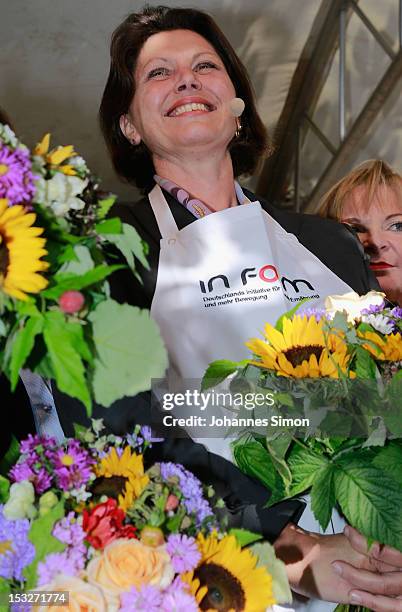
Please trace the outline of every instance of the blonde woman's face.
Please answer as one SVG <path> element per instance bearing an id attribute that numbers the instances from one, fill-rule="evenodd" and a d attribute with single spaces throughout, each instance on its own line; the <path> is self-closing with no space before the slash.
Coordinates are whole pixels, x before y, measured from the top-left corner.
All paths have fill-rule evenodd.
<path id="1" fill-rule="evenodd" d="M 345 200 L 342 211 L 341 221 L 350 225 L 354 228 L 367 253 L 370 257 L 370 267 L 374 272 L 381 287 L 389 299 L 402 305 L 402 184 L 394 187 L 381 186 L 377 189 L 369 206 L 367 201 L 368 195 L 368 190 L 366 186 L 357 186 Z"/>

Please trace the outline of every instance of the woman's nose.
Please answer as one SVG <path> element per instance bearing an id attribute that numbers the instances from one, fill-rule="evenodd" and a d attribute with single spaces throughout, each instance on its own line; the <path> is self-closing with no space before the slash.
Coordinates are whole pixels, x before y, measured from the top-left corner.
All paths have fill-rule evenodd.
<path id="1" fill-rule="evenodd" d="M 371 231 L 364 234 L 361 237 L 362 242 L 364 247 L 368 252 L 373 254 L 378 253 L 387 249 L 389 245 L 385 231 L 380 230 L 375 231 Z"/>
<path id="2" fill-rule="evenodd" d="M 177 92 L 181 92 L 187 90 L 197 90 L 201 89 L 201 84 L 200 82 L 192 70 L 187 70 L 182 72 L 177 81 L 175 88 Z"/>

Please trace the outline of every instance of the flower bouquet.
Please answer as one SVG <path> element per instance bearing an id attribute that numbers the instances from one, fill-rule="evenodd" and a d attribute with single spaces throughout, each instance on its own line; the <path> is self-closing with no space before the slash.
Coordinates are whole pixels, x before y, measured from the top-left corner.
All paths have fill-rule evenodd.
<path id="1" fill-rule="evenodd" d="M 195 612 L 203 610 L 262 612 L 276 602 L 292 601 L 284 566 L 276 559 L 271 544 L 259 542 L 260 535 L 241 530 L 224 531 L 223 500 L 216 500 L 211 488 L 204 488 L 196 477 L 179 464 L 158 463 L 145 467 L 147 448 L 160 440 L 153 439 L 149 428 L 136 428 L 135 433 L 122 437 L 102 434 L 102 420 L 93 420 L 91 430 L 76 428 L 76 437 L 58 445 L 51 439 L 30 436 L 22 442 L 15 462 L 9 455 L 8 477 L 0 476 L 0 597 L 9 603 L 12 610 L 51 610 L 70 603 L 62 609 L 92 612 L 134 611 L 159 612 Z"/>
<path id="2" fill-rule="evenodd" d="M 126 395 L 134 395 L 149 388 L 151 378 L 164 375 L 167 359 L 157 328 L 147 312 L 126 304 L 122 305 L 111 299 L 108 277 L 125 263 L 135 272 L 136 261 L 147 267 L 146 247 L 134 229 L 117 218 L 106 218 L 116 196 L 101 191 L 97 180 L 71 146 L 50 148 L 50 135 L 46 135 L 32 153 L 17 138 L 8 126 L 0 124 L 0 373 L 4 373 L 15 388 L 21 368 L 26 368 L 48 379 L 53 379 L 61 391 L 81 400 L 89 410 L 93 399 L 105 406 Z"/>
<path id="3" fill-rule="evenodd" d="M 292 311 L 281 317 L 275 326 L 266 323 L 263 339 L 255 338 L 246 343 L 254 357 L 240 363 L 222 361 L 211 364 L 204 378 L 203 388 L 210 386 L 230 375 L 230 388 L 270 396 L 270 405 L 252 407 L 253 424 L 257 416 L 266 416 L 267 427 L 254 427 L 252 423 L 238 434 L 233 446 L 235 460 L 242 470 L 263 482 L 272 492 L 270 505 L 287 498 L 310 492 L 312 511 L 324 530 L 329 524 L 333 508 L 337 506 L 351 525 L 363 533 L 367 538 L 402 549 L 402 429 L 401 425 L 402 391 L 402 308 L 386 306 L 383 294 L 372 292 L 362 299 L 355 294 L 328 298 L 324 310 L 308 309 L 302 314 Z"/>

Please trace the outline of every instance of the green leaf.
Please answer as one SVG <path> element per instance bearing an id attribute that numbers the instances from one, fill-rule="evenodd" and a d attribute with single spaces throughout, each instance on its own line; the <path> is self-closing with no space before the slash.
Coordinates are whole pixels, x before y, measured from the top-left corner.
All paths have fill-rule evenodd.
<path id="1" fill-rule="evenodd" d="M 98 201 L 96 216 L 97 220 L 101 220 L 105 218 L 117 199 L 117 195 L 112 194 L 108 197 Z"/>
<path id="2" fill-rule="evenodd" d="M 35 560 L 22 571 L 28 582 L 24 586 L 26 590 L 34 588 L 37 583 L 37 564 L 41 561 L 50 553 L 62 552 L 66 545 L 52 535 L 53 528 L 56 522 L 64 516 L 64 504 L 61 499 L 57 505 L 52 508 L 43 516 L 38 518 L 33 521 L 28 535 L 29 539 L 35 546 Z"/>
<path id="3" fill-rule="evenodd" d="M 291 319 L 296 313 L 302 304 L 310 300 L 312 298 L 304 298 L 298 302 L 291 310 L 287 311 L 282 315 L 279 317 L 275 324 L 275 329 L 276 329 L 281 332 L 283 331 L 283 323 L 284 319 Z"/>
<path id="4" fill-rule="evenodd" d="M 310 449 L 297 445 L 292 450 L 288 460 L 288 466 L 291 471 L 292 477 L 290 492 L 292 496 L 302 493 L 311 487 L 316 477 L 321 470 L 328 466 L 328 459 L 322 455 L 318 454 Z"/>
<path id="5" fill-rule="evenodd" d="M 258 558 L 257 567 L 265 567 L 268 572 L 272 577 L 272 583 L 273 595 L 277 604 L 292 603 L 292 594 L 290 589 L 285 565 L 281 560 L 276 557 L 274 547 L 266 541 L 262 543 L 257 543 L 250 547 L 250 551 Z"/>
<path id="6" fill-rule="evenodd" d="M 73 251 L 75 257 L 68 261 L 60 268 L 59 273 L 68 274 L 82 275 L 94 268 L 94 263 L 91 256 L 89 248 L 83 245 L 75 245 L 74 247 L 70 247 Z"/>
<path id="7" fill-rule="evenodd" d="M 377 370 L 375 362 L 368 351 L 367 351 L 362 347 L 358 346 L 356 347 L 355 370 L 358 378 L 369 379 L 376 379 Z"/>
<path id="8" fill-rule="evenodd" d="M 217 360 L 211 363 L 210 363 L 203 377 L 201 384 L 201 390 L 204 391 L 216 385 L 232 374 L 246 365 L 248 360 L 245 360 L 238 362 L 227 360 Z"/>
<path id="9" fill-rule="evenodd" d="M 109 234 L 106 236 L 107 240 L 118 248 L 126 260 L 131 270 L 135 271 L 135 265 L 134 258 L 137 258 L 144 267 L 144 268 L 149 269 L 149 265 L 146 256 L 144 248 L 144 243 L 135 228 L 126 223 L 122 223 L 121 233 L 113 234 Z"/>
<path id="10" fill-rule="evenodd" d="M 254 533 L 245 529 L 238 529 L 234 528 L 229 530 L 229 535 L 234 535 L 240 547 L 243 548 L 243 547 L 256 542 L 262 539 L 264 537 L 260 534 Z"/>
<path id="11" fill-rule="evenodd" d="M 14 391 L 19 378 L 19 371 L 23 367 L 33 348 L 36 336 L 43 331 L 44 320 L 42 316 L 35 316 L 28 319 L 25 323 L 25 325 L 18 330 L 14 337 L 12 348 L 10 364 L 10 370 L 11 386 Z"/>
<path id="12" fill-rule="evenodd" d="M 69 395 L 82 401 L 89 411 L 91 402 L 88 384 L 85 377 L 85 368 L 82 359 L 90 360 L 91 355 L 83 337 L 81 324 L 67 321 L 60 311 L 50 311 L 45 314 L 44 337 L 45 343 L 48 350 L 48 354 L 53 370 L 55 380 L 59 389 Z"/>
<path id="13" fill-rule="evenodd" d="M 122 231 L 122 223 L 120 219 L 116 217 L 114 217 L 101 222 L 96 224 L 95 229 L 97 233 L 102 235 L 115 234 L 120 234 Z"/>
<path id="14" fill-rule="evenodd" d="M 66 290 L 80 290 L 92 285 L 100 282 L 106 278 L 115 271 L 124 267 L 125 266 L 117 265 L 108 266 L 102 264 L 81 275 L 69 274 L 57 274 L 54 278 L 56 285 L 45 290 L 40 294 L 44 297 L 57 300 Z"/>
<path id="15" fill-rule="evenodd" d="M 402 440 L 389 442 L 387 446 L 381 449 L 373 461 L 373 465 L 381 470 L 396 481 L 402 488 Z"/>
<path id="16" fill-rule="evenodd" d="M 332 511 L 335 505 L 334 468 L 333 464 L 329 464 L 320 469 L 314 479 L 311 491 L 311 506 L 315 517 L 324 531 L 326 529 L 331 519 Z"/>
<path id="17" fill-rule="evenodd" d="M 9 581 L 2 577 L 0 577 L 0 594 L 1 598 L 4 602 L 8 601 L 8 597 L 11 592 L 11 588 L 9 582 Z M 10 610 L 10 606 L 5 603 L 0 605 L 0 612 L 7 612 Z"/>
<path id="18" fill-rule="evenodd" d="M 367 456 L 365 452 L 349 454 L 337 458 L 335 476 L 335 495 L 343 513 L 350 524 L 368 537 L 402 550 L 402 488 L 395 480 L 374 466 L 367 464 Z"/>
<path id="19" fill-rule="evenodd" d="M 163 377 L 167 364 L 167 355 L 162 342 L 157 325 L 150 317 L 149 312 L 126 304 L 119 304 L 112 300 L 105 300 L 88 316 L 93 325 L 93 339 L 96 347 L 97 355 L 94 364 L 95 368 L 93 384 L 96 401 L 104 406 L 108 406 L 114 401 L 124 396 L 133 396 L 140 392 L 150 389 L 152 378 L 157 379 Z"/>
<path id="20" fill-rule="evenodd" d="M 240 469 L 247 474 L 257 479 L 263 483 L 265 487 L 273 493 L 275 493 L 275 497 L 283 497 L 284 493 L 284 489 L 282 481 L 279 475 L 276 471 L 271 456 L 261 443 L 256 441 L 252 441 L 244 444 L 236 445 L 233 450 L 235 460 Z"/>
<path id="21" fill-rule="evenodd" d="M 10 481 L 6 478 L 4 476 L 0 475 L 0 502 L 1 504 L 5 503 L 8 499 L 9 495 Z"/>
<path id="22" fill-rule="evenodd" d="M 19 448 L 19 443 L 16 438 L 12 435 L 10 444 L 8 449 L 6 453 L 0 462 L 0 475 L 7 475 L 12 466 L 16 463 L 20 455 Z"/>

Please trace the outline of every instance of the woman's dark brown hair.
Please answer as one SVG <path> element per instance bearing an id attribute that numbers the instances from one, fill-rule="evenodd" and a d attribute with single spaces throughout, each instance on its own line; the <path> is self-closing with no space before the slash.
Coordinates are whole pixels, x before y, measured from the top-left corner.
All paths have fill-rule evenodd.
<path id="1" fill-rule="evenodd" d="M 194 31 L 206 39 L 214 48 L 222 60 L 236 91 L 236 95 L 245 101 L 245 109 L 241 118 L 242 128 L 239 137 L 233 139 L 230 145 L 230 151 L 233 163 L 235 176 L 242 174 L 252 174 L 256 169 L 260 160 L 268 152 L 268 139 L 266 130 L 257 112 L 252 86 L 245 68 L 225 36 L 210 16 L 204 12 L 193 9 L 171 8 L 163 6 L 153 7 L 147 6 L 140 12 L 129 15 L 113 34 L 111 45 L 111 65 L 100 108 L 100 125 L 116 171 L 121 176 L 141 189 L 148 190 L 152 187 L 154 170 L 152 158 L 144 143 L 136 146 L 132 145 L 121 132 L 119 122 L 121 115 L 127 113 L 135 92 L 134 73 L 137 59 L 144 43 L 152 35 L 164 31 L 183 29 Z"/>

